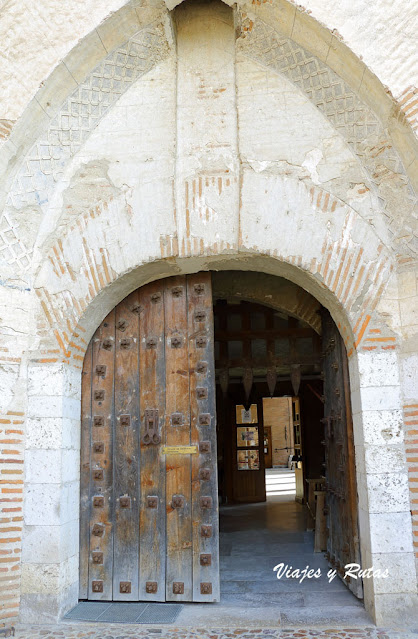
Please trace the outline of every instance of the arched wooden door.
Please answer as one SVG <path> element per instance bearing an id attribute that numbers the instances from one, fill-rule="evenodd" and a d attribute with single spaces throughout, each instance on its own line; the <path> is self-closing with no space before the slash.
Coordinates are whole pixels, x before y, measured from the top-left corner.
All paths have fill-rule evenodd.
<path id="1" fill-rule="evenodd" d="M 215 381 L 213 343 L 213 313 L 211 279 L 209 272 L 160 280 L 144 286 L 123 300 L 103 321 L 90 342 L 83 366 L 82 397 L 80 569 L 80 598 L 92 600 L 155 601 L 219 601 L 219 552 L 216 450 Z"/>

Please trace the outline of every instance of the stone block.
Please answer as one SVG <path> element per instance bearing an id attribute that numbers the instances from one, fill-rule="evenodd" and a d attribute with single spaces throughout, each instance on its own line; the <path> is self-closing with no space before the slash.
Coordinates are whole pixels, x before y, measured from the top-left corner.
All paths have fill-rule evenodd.
<path id="1" fill-rule="evenodd" d="M 367 475 L 368 508 L 370 513 L 399 512 L 404 512 L 410 508 L 409 499 L 408 474 L 404 473 L 382 473 L 382 474 Z"/>
<path id="2" fill-rule="evenodd" d="M 7 173 L 8 168 L 12 168 L 16 161 L 17 147 L 10 138 L 6 140 L 1 144 L 0 165 L 0 174 L 3 175 Z"/>
<path id="3" fill-rule="evenodd" d="M 28 397 L 28 418 L 61 418 L 63 413 L 63 400 L 62 396 L 47 396 L 33 395 Z"/>
<path id="4" fill-rule="evenodd" d="M 400 310 L 402 325 L 407 326 L 411 325 L 418 326 L 418 305 L 413 297 L 412 299 L 401 299 L 399 302 Z"/>
<path id="5" fill-rule="evenodd" d="M 329 55 L 330 51 L 330 45 L 333 39 L 332 33 L 326 29 L 318 22 L 314 20 L 307 14 L 296 10 L 292 33 L 292 38 L 299 44 L 313 55 L 319 58 L 320 60 L 325 61 Z M 360 86 L 361 76 L 357 84 Z"/>
<path id="6" fill-rule="evenodd" d="M 389 410 L 400 409 L 401 403 L 400 386 L 389 385 L 382 387 L 360 387 L 361 405 L 363 411 Z"/>
<path id="7" fill-rule="evenodd" d="M 364 441 L 364 445 L 374 445 L 385 446 L 403 443 L 403 414 L 401 409 L 395 410 L 378 410 L 366 411 L 362 413 L 353 414 L 353 421 L 354 437 L 356 446 Z"/>
<path id="8" fill-rule="evenodd" d="M 366 66 L 365 68 L 360 87 L 358 88 L 357 93 L 360 99 L 373 109 L 378 118 L 380 119 L 384 127 L 387 126 L 392 107 L 392 102 L 389 98 L 383 86 L 377 77 Z"/>
<path id="9" fill-rule="evenodd" d="M 360 445 L 355 445 L 355 463 L 357 472 L 365 474 L 364 446 Z"/>
<path id="10" fill-rule="evenodd" d="M 72 557 L 76 557 L 77 569 L 78 572 L 79 544 L 80 529 L 79 514 L 77 511 L 77 519 L 68 522 L 60 526 L 61 531 L 60 550 L 60 560 Z"/>
<path id="11" fill-rule="evenodd" d="M 81 410 L 80 399 L 78 399 L 71 397 L 64 397 L 62 401 L 62 416 L 69 419 L 74 420 L 80 420 Z"/>
<path id="12" fill-rule="evenodd" d="M 46 129 L 50 122 L 50 114 L 49 116 L 35 98 L 33 99 L 25 109 L 16 123 L 13 128 L 10 140 L 14 147 L 18 149 L 20 153 L 27 152 L 35 141 L 40 132 Z M 3 144 L 1 153 L 6 150 Z M 0 166 L 1 169 L 1 161 Z"/>
<path id="13" fill-rule="evenodd" d="M 351 392 L 359 389 L 360 385 L 360 380 L 358 360 L 358 354 L 356 350 L 355 353 L 349 358 L 348 362 L 350 382 L 350 386 Z"/>
<path id="14" fill-rule="evenodd" d="M 77 83 L 65 65 L 60 62 L 55 68 L 49 76 L 48 81 L 43 84 L 37 93 L 35 99 L 47 114 L 47 116 L 54 117 L 60 107 L 71 92 L 77 87 Z"/>
<path id="15" fill-rule="evenodd" d="M 258 4 L 254 3 L 251 7 L 251 10 L 264 21 L 273 25 L 281 33 L 287 36 L 291 36 L 297 10 L 295 6 L 286 2 L 287 3 L 275 3 L 261 2 Z"/>
<path id="16" fill-rule="evenodd" d="M 357 447 L 356 450 L 356 464 L 358 469 L 365 474 L 388 473 L 401 471 L 406 472 L 405 453 L 403 444 L 397 444 L 384 446 L 380 445 L 372 445 L 368 444 L 364 447 L 360 447 L 358 451 L 359 455 L 357 459 Z"/>
<path id="17" fill-rule="evenodd" d="M 389 352 L 358 352 L 358 364 L 361 388 L 370 387 L 393 386 L 399 385 L 399 367 L 397 353 L 393 351 Z"/>
<path id="18" fill-rule="evenodd" d="M 60 511 L 60 523 L 63 524 L 76 520 L 79 516 L 79 494 L 80 486 L 78 481 L 72 481 L 61 486 Z"/>
<path id="19" fill-rule="evenodd" d="M 361 84 L 365 66 L 353 53 L 348 47 L 335 36 L 333 36 L 330 44 L 326 62 L 333 71 L 347 83 L 348 87 L 355 90 L 359 88 Z"/>
<path id="20" fill-rule="evenodd" d="M 131 36 L 138 32 L 141 26 L 139 22 L 138 15 L 130 2 L 116 12 L 106 21 L 97 27 L 97 31 L 101 41 L 108 52 L 110 52 L 127 41 Z"/>
<path id="21" fill-rule="evenodd" d="M 63 418 L 62 421 L 62 447 L 68 449 L 80 450 L 80 431 L 81 423 L 79 418 L 75 419 Z"/>
<path id="22" fill-rule="evenodd" d="M 58 592 L 58 594 L 45 593 L 39 594 L 22 594 L 19 613 L 19 621 L 22 623 L 39 624 L 40 618 L 45 623 L 58 623 L 66 612 L 76 605 L 78 601 L 78 582 L 77 582 Z"/>
<path id="23" fill-rule="evenodd" d="M 72 398 L 77 400 L 81 400 L 81 371 L 73 367 L 65 366 L 63 372 L 63 394 L 65 397 Z"/>
<path id="24" fill-rule="evenodd" d="M 28 370 L 28 396 L 52 396 L 59 397 L 63 395 L 63 385 L 64 367 L 61 365 L 37 366 L 31 365 Z"/>
<path id="25" fill-rule="evenodd" d="M 53 564 L 39 563 L 35 564 L 29 563 L 22 564 L 21 589 L 22 594 L 48 594 L 55 595 L 59 590 L 59 576 L 60 568 L 59 564 Z"/>
<path id="26" fill-rule="evenodd" d="M 413 549 L 412 541 L 411 516 L 409 510 L 404 512 L 376 513 L 365 514 L 369 521 L 370 533 L 370 549 L 372 553 L 411 553 Z"/>
<path id="27" fill-rule="evenodd" d="M 33 564 L 61 564 L 71 558 L 76 557 L 76 564 L 78 560 L 79 544 L 79 519 L 56 526 L 46 526 L 42 525 L 34 526 L 24 526 L 24 531 L 22 549 L 22 562 Z"/>
<path id="28" fill-rule="evenodd" d="M 61 452 L 61 478 L 63 483 L 72 482 L 78 482 L 80 478 L 80 454 L 79 450 L 71 449 L 66 449 Z"/>
<path id="29" fill-rule="evenodd" d="M 413 593 L 399 593 L 395 594 L 383 593 L 376 593 L 374 599 L 373 605 L 375 622 L 378 626 L 392 628 L 403 628 L 407 627 L 416 628 L 418 625 L 418 596 Z"/>
<path id="30" fill-rule="evenodd" d="M 415 355 L 403 356 L 401 358 L 402 384 L 403 395 L 405 399 L 412 400 L 418 400 L 418 355 L 414 354 Z"/>
<path id="31" fill-rule="evenodd" d="M 63 530 L 63 526 L 50 526 L 44 525 L 30 526 L 24 525 L 22 549 L 22 563 L 38 564 L 51 564 L 58 563 L 61 558 L 61 541 Z"/>
<path id="32" fill-rule="evenodd" d="M 64 590 L 69 587 L 76 583 L 78 584 L 79 578 L 79 558 L 78 553 L 68 558 L 60 564 L 60 570 L 59 577 L 60 589 Z"/>
<path id="33" fill-rule="evenodd" d="M 24 593 L 22 592 L 20 600 L 19 615 L 19 621 L 23 624 L 39 624 L 40 618 L 44 624 L 52 623 L 51 624 L 58 622 L 60 615 L 60 599 L 58 596 L 50 594 L 36 594 Z"/>
<path id="34" fill-rule="evenodd" d="M 363 597 L 365 608 L 373 621 L 375 618 L 375 611 L 374 607 L 375 601 L 375 596 L 373 584 L 373 579 L 368 579 L 363 581 Z"/>
<path id="35" fill-rule="evenodd" d="M 61 488 L 60 484 L 47 485 L 45 484 L 34 484 L 32 485 L 27 485 L 25 489 L 24 510 L 24 523 L 29 526 L 34 525 L 60 525 L 61 495 Z M 76 518 L 72 516 L 68 521 Z"/>
<path id="36" fill-rule="evenodd" d="M 29 485 L 38 484 L 60 484 L 62 471 L 61 466 L 61 451 L 57 450 L 33 449 L 35 450 L 27 450 L 25 454 L 25 480 Z"/>
<path id="37" fill-rule="evenodd" d="M 73 48 L 65 58 L 64 63 L 67 68 L 77 83 L 81 83 L 100 61 L 107 56 L 107 52 L 96 30 L 88 34 L 85 38 L 78 43 L 77 47 Z"/>
<path id="38" fill-rule="evenodd" d="M 59 449 L 62 442 L 63 420 L 59 417 L 52 418 L 50 417 L 39 417 L 35 418 L 28 418 L 26 421 L 26 445 L 27 449 L 32 449 L 36 448 L 41 449 Z"/>
<path id="39" fill-rule="evenodd" d="M 399 298 L 406 298 L 415 297 L 417 294 L 417 275 L 415 271 L 408 271 L 398 274 L 398 282 Z"/>

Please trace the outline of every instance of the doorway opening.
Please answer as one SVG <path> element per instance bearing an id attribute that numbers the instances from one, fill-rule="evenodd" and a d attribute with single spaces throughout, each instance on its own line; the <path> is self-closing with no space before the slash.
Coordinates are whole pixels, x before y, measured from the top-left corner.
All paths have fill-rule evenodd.
<path id="1" fill-rule="evenodd" d="M 337 328 L 325 308 L 316 308 L 322 323 L 316 330 L 301 317 L 285 309 L 233 296 L 214 298 L 214 322 L 220 522 L 221 593 L 224 603 L 250 605 L 285 604 L 295 608 L 309 606 L 313 609 L 327 601 L 328 605 L 362 607 L 362 585 L 359 580 L 343 579 L 345 564 L 360 561 L 353 446 L 347 363 L 345 348 Z M 300 581 L 283 573 L 288 568 L 303 570 L 307 566 L 321 576 Z M 327 573 L 336 570 L 330 583 Z M 274 572 L 275 565 L 283 566 Z"/>
<path id="2" fill-rule="evenodd" d="M 342 339 L 328 311 L 304 290 L 283 279 L 256 273 L 204 273 L 160 279 L 133 292 L 106 316 L 90 342 L 83 367 L 82 407 L 80 545 L 80 599 L 99 601 L 140 601 L 219 602 L 257 600 L 250 595 L 273 594 L 274 565 L 312 557 L 302 567 L 321 557 L 324 575 L 329 564 L 342 577 L 346 563 L 360 563 L 355 472 L 347 357 Z M 361 582 L 346 579 L 344 584 L 361 599 Z M 290 580 L 285 578 L 281 589 L 286 601 Z M 301 595 L 291 600 L 297 607 Z"/>

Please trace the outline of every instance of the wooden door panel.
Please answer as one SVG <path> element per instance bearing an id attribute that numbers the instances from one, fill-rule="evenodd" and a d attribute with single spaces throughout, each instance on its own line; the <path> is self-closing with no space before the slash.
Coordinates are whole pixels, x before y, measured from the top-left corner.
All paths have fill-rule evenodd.
<path id="1" fill-rule="evenodd" d="M 185 276 L 179 276 L 166 281 L 164 291 L 166 368 L 166 446 L 190 446 L 190 417 L 188 345 L 187 330 L 187 293 Z M 167 537 L 166 564 L 166 601 L 192 601 L 192 544 L 191 521 L 191 462 L 190 455 L 182 454 L 166 454 L 166 533 Z"/>
<path id="2" fill-rule="evenodd" d="M 89 574 L 90 508 L 90 475 L 91 461 L 90 457 L 91 445 L 92 398 L 92 386 L 91 382 L 92 360 L 92 340 L 88 346 L 85 356 L 82 374 L 81 399 L 81 458 L 80 481 L 80 569 L 79 596 L 80 599 L 87 599 L 89 584 L 88 580 Z"/>
<path id="3" fill-rule="evenodd" d="M 80 597 L 95 600 L 134 601 L 219 601 L 218 514 L 213 316 L 210 273 L 190 276 L 180 276 L 148 284 L 123 300 L 101 324 L 91 341 L 84 362 L 82 387 L 81 500 L 80 532 L 81 536 Z M 177 453 L 164 448 L 180 447 Z"/>
<path id="4" fill-rule="evenodd" d="M 199 448 L 200 442 L 205 442 L 204 448 L 192 457 L 192 517 L 193 551 L 193 601 L 219 601 L 220 596 L 219 577 L 219 540 L 216 532 L 218 528 L 218 494 L 216 464 L 216 412 L 213 321 L 211 281 L 209 273 L 200 273 L 187 277 L 188 324 L 191 429 L 191 443 Z M 212 536 L 202 536 L 202 526 L 213 531 Z"/>
<path id="5" fill-rule="evenodd" d="M 158 411 L 158 430 L 161 442 L 165 444 L 165 351 L 164 342 L 163 281 L 156 281 L 139 290 L 140 322 L 140 373 L 141 395 L 140 401 L 141 421 L 141 469 L 140 556 L 139 599 L 147 601 L 165 601 L 165 566 L 166 548 L 165 515 L 166 500 L 165 493 L 165 461 L 158 445 L 143 442 L 146 431 L 145 421 L 149 411 Z"/>
<path id="6" fill-rule="evenodd" d="M 93 338 L 92 371 L 91 375 L 92 385 L 92 430 L 90 476 L 90 545 L 88 598 L 94 600 L 111 600 L 113 595 L 112 579 L 113 569 L 113 530 L 114 512 L 113 489 L 113 420 L 114 378 L 115 315 L 115 309 L 105 319 Z"/>
<path id="7" fill-rule="evenodd" d="M 347 357 L 344 344 L 336 326 L 328 312 L 324 309 L 322 317 L 322 330 L 324 361 L 324 394 L 325 398 L 324 411 L 326 479 L 326 498 L 328 513 L 327 520 L 328 534 L 327 557 L 332 567 L 337 569 L 339 576 L 343 575 L 346 563 L 361 563 L 359 541 L 357 507 L 357 494 L 355 472 L 354 446 Z M 343 581 L 356 596 L 362 597 L 362 584 L 360 580 Z"/>
<path id="8" fill-rule="evenodd" d="M 114 545 L 113 601 L 138 601 L 139 545 L 139 482 L 140 478 L 139 439 L 139 326 L 138 314 L 131 310 L 138 306 L 138 292 L 134 292 L 116 307 L 114 394 Z"/>

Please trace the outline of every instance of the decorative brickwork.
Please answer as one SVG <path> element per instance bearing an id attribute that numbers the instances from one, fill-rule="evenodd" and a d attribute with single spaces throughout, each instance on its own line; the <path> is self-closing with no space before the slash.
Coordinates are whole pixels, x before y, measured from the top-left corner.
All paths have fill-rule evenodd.
<path id="1" fill-rule="evenodd" d="M 406 404 L 404 408 L 405 437 L 407 461 L 409 477 L 411 504 L 411 512 L 413 524 L 413 542 L 417 567 L 418 569 L 418 404 Z"/>
<path id="2" fill-rule="evenodd" d="M 143 29 L 131 37 L 125 44 L 109 54 L 68 97 L 60 110 L 52 120 L 46 132 L 32 147 L 26 156 L 14 182 L 8 198 L 8 205 L 17 209 L 30 205 L 36 205 L 46 210 L 51 193 L 63 174 L 66 165 L 83 144 L 102 118 L 133 83 L 167 55 L 168 47 L 161 24 L 154 24 Z M 19 237 L 18 230 L 11 225 L 5 213 L 0 220 L 0 254 L 8 264 L 16 264 L 20 271 L 25 270 L 30 263 L 31 253 Z"/>
<path id="3" fill-rule="evenodd" d="M 118 207 L 123 205 L 120 200 L 111 200 L 83 214 L 52 247 L 47 256 L 55 279 L 67 282 L 62 292 L 51 293 L 44 286 L 35 290 L 46 318 L 41 331 L 41 362 L 71 361 L 75 366 L 81 367 L 86 347 L 80 320 L 89 303 L 108 285 L 117 278 L 117 273 L 112 269 L 108 249 L 90 244 L 86 239 L 95 235 L 89 229 L 105 212 L 110 214 L 113 220 L 119 218 Z M 351 235 L 355 228 L 359 234 L 364 223 L 359 215 L 338 199 L 311 187 L 308 194 L 319 220 L 325 209 L 344 219 L 339 240 L 328 235 L 324 226 L 324 239 L 319 258 L 307 262 L 303 256 L 281 254 L 279 250 L 263 251 L 273 257 L 307 271 L 321 281 L 336 297 L 352 319 L 354 342 L 350 336 L 353 332 L 346 326 L 340 327 L 349 355 L 359 348 L 394 348 L 396 337 L 367 332 L 375 326 L 372 320 L 377 304 L 393 269 L 393 265 L 383 244 L 378 245 L 377 258 L 372 261 L 365 259 L 364 248 L 352 242 Z M 153 259 L 225 254 L 236 254 L 242 251 L 257 253 L 259 249 L 242 239 L 239 246 L 221 239 L 213 243 L 207 241 L 205 237 L 194 237 L 182 242 L 180 246 L 176 236 L 160 236 L 161 255 L 155 255 Z M 194 214 L 194 206 L 201 210 L 199 202 L 199 179 L 186 187 L 191 193 L 189 204 L 189 215 Z M 70 247 L 82 247 L 83 263 L 81 268 L 72 264 Z M 76 291 L 85 291 L 84 295 L 76 295 Z M 216 182 L 217 189 L 222 187 Z M 359 308 L 358 299 L 362 300 Z"/>
<path id="4" fill-rule="evenodd" d="M 398 97 L 398 103 L 400 107 L 402 112 L 405 116 L 407 120 L 410 124 L 412 129 L 418 132 L 418 88 L 410 86 Z"/>
<path id="5" fill-rule="evenodd" d="M 352 89 L 333 71 L 317 58 L 292 40 L 287 38 L 259 19 L 254 22 L 243 14 L 243 34 L 238 46 L 243 53 L 286 77 L 303 91 L 345 139 L 352 150 L 366 169 L 377 191 L 381 204 L 389 218 L 389 227 L 400 263 L 409 263 L 412 255 L 416 260 L 418 253 L 418 226 L 414 213 L 417 209 L 417 197 L 408 181 L 403 163 L 376 116 L 358 97 Z M 397 205 L 396 216 L 388 199 L 391 195 L 390 191 L 395 185 L 401 206 Z M 403 248 L 400 253 L 398 246 Z"/>
<path id="6" fill-rule="evenodd" d="M 0 218 L 0 258 L 9 264 L 15 264 L 19 269 L 24 270 L 29 266 L 31 255 L 21 238 L 20 239 L 18 230 L 11 220 L 10 215 L 5 211 Z"/>
<path id="7" fill-rule="evenodd" d="M 373 112 L 361 102 L 353 90 L 344 83 L 339 76 L 313 55 L 260 20 L 250 22 L 244 17 L 243 37 L 238 41 L 238 47 L 248 56 L 284 75 L 300 88 L 341 134 L 367 170 L 379 196 L 380 203 L 384 207 L 398 260 L 402 264 L 410 264 L 418 253 L 418 227 L 413 213 L 417 203 L 416 197 L 408 182 L 403 164 Z M 14 182 L 8 202 L 9 206 L 19 209 L 27 205 L 36 205 L 46 210 L 51 193 L 69 161 L 80 148 L 102 117 L 134 82 L 168 54 L 168 46 L 161 24 L 154 24 L 140 31 L 128 40 L 126 44 L 109 54 L 66 100 L 61 110 L 52 121 L 47 131 L 33 146 L 27 155 Z M 21 271 L 27 269 L 32 253 L 24 244 L 15 229 L 6 218 L 2 223 L 4 230 L 0 251 L 8 264 L 16 263 Z M 391 200 L 394 186 L 403 201 L 402 206 L 396 205 L 396 219 Z M 405 106 L 410 114 L 415 114 L 415 94 L 409 99 L 409 92 L 405 97 Z"/>
<path id="8" fill-rule="evenodd" d="M 2 140 L 6 140 L 9 136 L 13 127 L 14 123 L 14 121 L 4 119 L 0 119 L 0 143 Z"/>
<path id="9" fill-rule="evenodd" d="M 22 412 L 10 411 L 0 416 L 0 590 L 2 594 L 0 606 L 0 628 L 5 622 L 10 623 L 17 618 L 20 598 L 20 568 L 23 513 L 23 490 L 24 416 Z"/>

